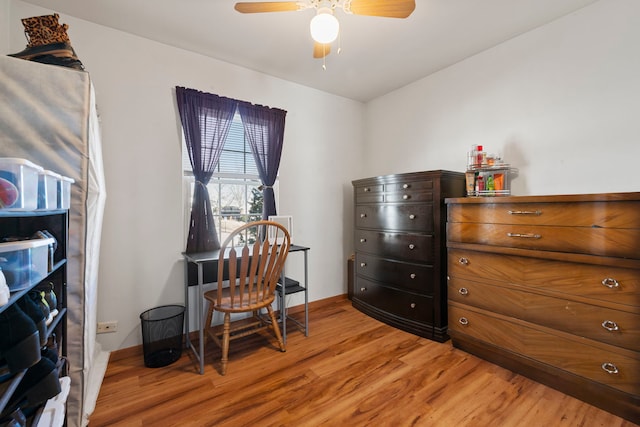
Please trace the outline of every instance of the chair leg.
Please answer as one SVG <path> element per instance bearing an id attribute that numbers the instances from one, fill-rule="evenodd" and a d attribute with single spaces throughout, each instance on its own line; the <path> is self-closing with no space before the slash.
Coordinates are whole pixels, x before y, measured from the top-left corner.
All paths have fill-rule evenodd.
<path id="1" fill-rule="evenodd" d="M 271 324 L 279 344 L 281 352 L 285 352 L 286 350 L 285 345 L 282 337 L 278 323 L 277 323 L 273 309 L 270 305 L 266 306 L 268 313 L 268 314 L 271 320 Z"/>
<path id="2" fill-rule="evenodd" d="M 223 336 L 222 347 L 221 370 L 221 375 L 225 375 L 227 366 L 228 358 L 228 354 L 230 338 L 230 313 L 226 312 L 225 311 L 224 318 Z"/>

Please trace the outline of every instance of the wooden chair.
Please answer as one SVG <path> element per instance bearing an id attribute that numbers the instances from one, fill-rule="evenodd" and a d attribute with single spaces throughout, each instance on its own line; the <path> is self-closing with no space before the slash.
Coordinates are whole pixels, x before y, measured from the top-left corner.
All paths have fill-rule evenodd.
<path id="1" fill-rule="evenodd" d="M 229 340 L 246 336 L 272 327 L 281 352 L 285 351 L 285 345 L 272 306 L 275 296 L 275 290 L 291 245 L 289 233 L 283 226 L 275 222 L 261 220 L 246 224 L 234 230 L 221 246 L 218 264 L 217 285 L 215 289 L 205 292 L 204 296 L 209 305 L 205 322 L 208 334 L 222 350 L 220 374 L 225 375 L 228 360 Z M 210 327 L 214 311 L 224 312 L 224 324 Z M 252 317 L 231 322 L 231 313 L 252 313 Z M 265 320 L 259 312 L 265 307 L 269 318 Z M 225 281 L 228 274 L 228 286 Z"/>

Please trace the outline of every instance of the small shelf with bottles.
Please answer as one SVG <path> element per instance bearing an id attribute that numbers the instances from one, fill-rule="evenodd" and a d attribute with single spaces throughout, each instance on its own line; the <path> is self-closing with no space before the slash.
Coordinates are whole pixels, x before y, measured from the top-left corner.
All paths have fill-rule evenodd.
<path id="1" fill-rule="evenodd" d="M 500 165 L 471 168 L 466 171 L 467 187 L 467 196 L 507 196 L 511 195 L 510 183 L 512 178 L 518 175 L 518 170 L 505 164 Z"/>
<path id="2" fill-rule="evenodd" d="M 466 186 L 466 190 L 467 196 L 476 197 L 481 196 L 485 197 L 506 196 L 511 195 L 511 180 L 518 175 L 518 170 L 503 162 L 501 158 L 493 154 L 488 154 L 484 151 L 482 146 L 478 146 L 474 145 L 467 155 Z"/>

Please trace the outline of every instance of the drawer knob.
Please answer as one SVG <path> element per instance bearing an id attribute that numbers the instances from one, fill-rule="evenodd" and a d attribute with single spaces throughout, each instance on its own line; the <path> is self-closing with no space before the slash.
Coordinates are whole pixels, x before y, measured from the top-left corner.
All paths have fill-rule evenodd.
<path id="1" fill-rule="evenodd" d="M 415 303 L 411 303 L 410 306 L 410 308 L 414 309 L 416 306 L 416 304 Z"/>
<path id="2" fill-rule="evenodd" d="M 408 247 L 411 251 L 412 250 L 415 248 L 415 245 L 413 244 L 409 244 Z"/>
<path id="3" fill-rule="evenodd" d="M 368 216 L 364 213 L 361 213 L 360 216 L 360 218 L 365 218 Z"/>
<path id="4" fill-rule="evenodd" d="M 402 188 L 404 189 L 408 189 L 410 186 L 409 184 L 405 183 Z"/>
<path id="5" fill-rule="evenodd" d="M 601 324 L 603 328 L 611 332 L 620 330 L 616 322 L 614 321 L 608 320 L 606 320 Z"/>
<path id="6" fill-rule="evenodd" d="M 365 262 L 361 262 L 360 265 L 360 267 L 364 267 L 362 268 L 366 267 L 367 264 Z"/>
<path id="7" fill-rule="evenodd" d="M 412 220 L 416 218 L 416 215 L 412 214 L 410 214 L 409 216 L 409 220 L 410 219 Z"/>
<path id="8" fill-rule="evenodd" d="M 541 237 L 542 236 L 538 234 L 524 233 L 507 233 L 507 236 L 510 237 L 523 238 L 540 239 Z"/>
<path id="9" fill-rule="evenodd" d="M 459 323 L 464 326 L 468 325 L 469 322 L 467 318 L 466 317 L 462 317 L 459 319 Z"/>
<path id="10" fill-rule="evenodd" d="M 618 281 L 613 278 L 606 278 L 602 280 L 602 285 L 612 289 L 618 288 L 620 286 Z"/>
<path id="11" fill-rule="evenodd" d="M 403 200 L 406 200 L 410 199 L 410 196 L 406 194 L 402 196 Z"/>
<path id="12" fill-rule="evenodd" d="M 467 288 L 461 287 L 463 288 L 460 288 L 458 292 L 459 292 L 459 294 L 467 296 L 469 292 Z"/>
<path id="13" fill-rule="evenodd" d="M 533 215 L 540 216 L 542 213 L 543 212 L 538 210 L 534 211 L 515 211 L 509 210 L 508 213 L 510 215 Z"/>
<path id="14" fill-rule="evenodd" d="M 469 260 L 467 258 L 463 257 L 461 257 L 458 262 L 462 265 L 467 265 L 469 264 Z"/>
<path id="15" fill-rule="evenodd" d="M 361 238 L 360 241 L 360 243 L 365 243 L 366 242 L 366 238 Z"/>
<path id="16" fill-rule="evenodd" d="M 613 363 L 609 362 L 606 362 L 601 365 L 601 366 L 603 370 L 609 374 L 618 374 L 619 372 L 618 368 Z"/>
<path id="17" fill-rule="evenodd" d="M 365 192 L 370 192 L 371 191 L 370 188 L 366 187 L 362 190 Z"/>
<path id="18" fill-rule="evenodd" d="M 416 278 L 416 274 L 415 273 L 411 273 L 410 276 L 411 279 L 415 279 Z"/>
<path id="19" fill-rule="evenodd" d="M 365 292 L 366 291 L 366 287 L 361 287 L 360 290 L 361 292 Z"/>

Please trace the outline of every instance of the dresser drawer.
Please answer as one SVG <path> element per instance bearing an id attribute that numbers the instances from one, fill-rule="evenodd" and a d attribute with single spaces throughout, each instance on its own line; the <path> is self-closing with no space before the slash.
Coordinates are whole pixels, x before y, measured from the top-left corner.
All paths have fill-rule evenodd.
<path id="1" fill-rule="evenodd" d="M 474 280 L 485 279 L 494 282 L 513 283 L 559 294 L 565 294 L 590 300 L 614 303 L 628 306 L 628 310 L 640 314 L 640 270 L 601 265 L 594 265 L 516 256 L 473 251 L 450 248 L 448 254 L 448 272 L 451 277 L 460 277 Z"/>
<path id="2" fill-rule="evenodd" d="M 577 227 L 610 228 L 636 229 L 640 228 L 640 201 L 594 202 L 586 202 L 562 203 L 493 203 L 471 204 L 450 204 L 448 209 L 448 222 L 456 222 L 503 224 L 564 226 Z"/>
<path id="3" fill-rule="evenodd" d="M 371 185 L 354 187 L 355 199 L 356 203 L 363 203 L 384 202 L 384 188 L 383 184 L 373 184 Z"/>
<path id="4" fill-rule="evenodd" d="M 496 246 L 537 250 L 574 253 L 624 258 L 640 259 L 640 229 L 618 229 L 574 227 L 542 226 L 499 224 L 465 223 L 447 223 L 447 238 L 449 242 L 469 243 Z"/>
<path id="5" fill-rule="evenodd" d="M 387 259 L 361 253 L 357 253 L 355 263 L 356 274 L 380 282 L 384 282 L 396 287 L 405 289 L 425 295 L 432 295 L 434 288 L 434 274 L 433 267 L 429 265 L 410 263 Z"/>
<path id="6" fill-rule="evenodd" d="M 387 183 L 385 186 L 385 192 L 390 193 L 397 192 L 395 193 L 418 192 L 422 192 L 425 190 L 433 190 L 434 186 L 433 180 L 425 179 L 424 180 L 412 181 L 403 181 L 392 183 Z"/>
<path id="7" fill-rule="evenodd" d="M 433 180 L 421 180 L 419 181 L 408 181 L 394 182 L 385 184 L 385 202 L 429 202 L 433 201 Z"/>
<path id="8" fill-rule="evenodd" d="M 478 309 L 452 303 L 449 307 L 449 332 L 455 341 L 456 334 L 464 334 L 552 366 L 635 395 L 640 394 L 640 353 L 633 352 L 571 336 L 525 322 L 516 321 Z"/>
<path id="9" fill-rule="evenodd" d="M 355 209 L 355 224 L 356 228 L 370 228 L 390 230 L 409 231 L 432 233 L 434 229 L 433 208 L 432 204 L 420 204 L 384 205 L 357 205 Z"/>
<path id="10" fill-rule="evenodd" d="M 406 319 L 414 321 L 432 324 L 434 305 L 432 297 L 411 293 L 381 285 L 357 276 L 354 291 L 354 297 L 381 310 Z"/>
<path id="11" fill-rule="evenodd" d="M 403 233 L 383 232 L 367 230 L 363 230 L 355 229 L 355 248 L 357 252 L 364 252 L 394 259 L 424 263 L 432 263 L 434 259 L 434 250 L 433 235 Z"/>
<path id="12" fill-rule="evenodd" d="M 356 204 L 360 203 L 399 202 L 432 202 L 434 198 L 433 190 L 434 186 L 431 180 L 419 181 L 395 182 L 383 184 L 381 183 L 362 186 L 354 187 L 355 197 Z"/>
<path id="13" fill-rule="evenodd" d="M 566 332 L 635 351 L 640 351 L 640 315 L 560 298 L 553 297 L 511 288 L 452 277 L 449 282 L 448 300 L 480 308 Z"/>

